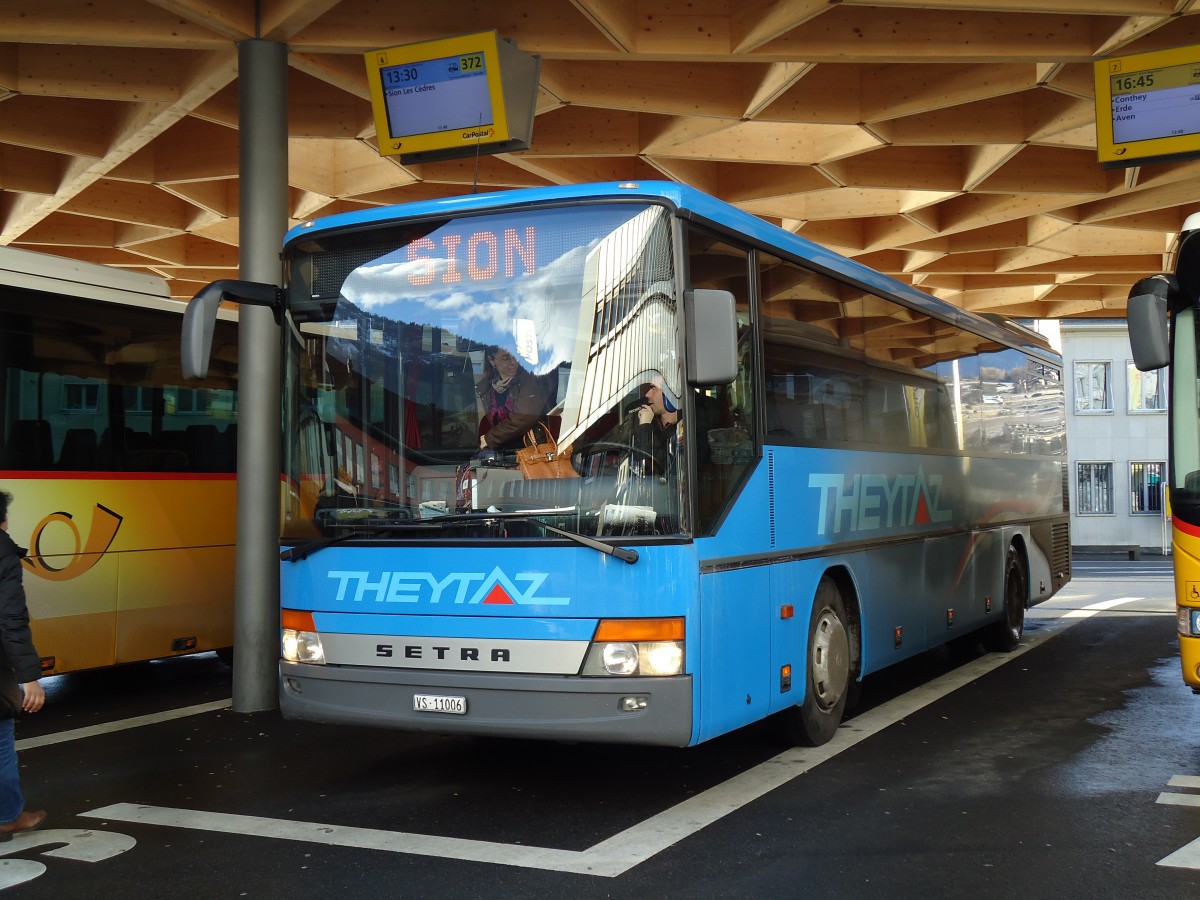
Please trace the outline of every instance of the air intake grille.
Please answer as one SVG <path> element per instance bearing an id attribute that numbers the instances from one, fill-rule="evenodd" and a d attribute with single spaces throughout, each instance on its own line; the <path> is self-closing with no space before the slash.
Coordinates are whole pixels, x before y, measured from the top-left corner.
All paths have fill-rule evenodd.
<path id="1" fill-rule="evenodd" d="M 1052 575 L 1056 589 L 1066 584 L 1071 579 L 1071 559 L 1070 532 L 1068 523 L 1061 523 L 1052 525 Z"/>
<path id="2" fill-rule="evenodd" d="M 775 492 L 775 456 L 774 451 L 768 451 L 767 458 L 767 463 L 769 503 L 769 537 L 771 550 L 776 547 L 776 515 Z"/>

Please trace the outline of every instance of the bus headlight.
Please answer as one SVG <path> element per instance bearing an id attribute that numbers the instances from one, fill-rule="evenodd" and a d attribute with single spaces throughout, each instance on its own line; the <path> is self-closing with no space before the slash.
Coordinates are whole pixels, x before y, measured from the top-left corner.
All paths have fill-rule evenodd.
<path id="1" fill-rule="evenodd" d="M 601 653 L 605 671 L 612 675 L 632 675 L 638 670 L 639 652 L 637 644 L 633 643 L 611 643 L 602 645 Z"/>
<path id="2" fill-rule="evenodd" d="M 1185 607 L 1177 606 L 1177 611 L 1178 631 L 1180 635 L 1192 637 L 1200 636 L 1200 608 Z"/>
<path id="3" fill-rule="evenodd" d="M 650 642 L 641 645 L 641 666 L 642 674 L 649 675 L 677 675 L 683 672 L 683 647 L 682 642 L 670 641 Z"/>
<path id="4" fill-rule="evenodd" d="M 684 673 L 684 620 L 680 618 L 665 619 L 605 620 L 600 622 L 584 663 L 581 674 L 585 676 L 676 676 Z"/>
<path id="5" fill-rule="evenodd" d="M 283 659 L 292 662 L 297 662 L 313 664 L 325 664 L 325 659 L 319 633 L 285 628 L 282 632 L 281 650 Z"/>

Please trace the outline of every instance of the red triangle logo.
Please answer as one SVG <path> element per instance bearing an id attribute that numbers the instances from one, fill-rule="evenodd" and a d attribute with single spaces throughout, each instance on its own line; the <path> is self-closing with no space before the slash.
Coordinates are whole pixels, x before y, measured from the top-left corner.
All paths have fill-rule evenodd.
<path id="1" fill-rule="evenodd" d="M 481 602 L 484 604 L 502 604 L 513 605 L 513 600 L 499 583 L 496 583 Z"/>
<path id="2" fill-rule="evenodd" d="M 917 507 L 914 524 L 929 524 L 931 520 L 924 493 L 919 493 Z"/>

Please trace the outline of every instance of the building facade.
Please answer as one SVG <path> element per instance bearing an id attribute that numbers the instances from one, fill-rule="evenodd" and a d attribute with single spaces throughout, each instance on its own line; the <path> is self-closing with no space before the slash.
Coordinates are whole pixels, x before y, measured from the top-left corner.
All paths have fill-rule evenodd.
<path id="1" fill-rule="evenodd" d="M 1072 539 L 1074 550 L 1139 550 L 1148 553 L 1170 553 L 1170 531 L 1166 511 L 1168 425 L 1166 372 L 1140 372 L 1134 367 L 1124 319 L 1062 320 L 1059 325 L 1068 397 L 1067 425 Z"/>

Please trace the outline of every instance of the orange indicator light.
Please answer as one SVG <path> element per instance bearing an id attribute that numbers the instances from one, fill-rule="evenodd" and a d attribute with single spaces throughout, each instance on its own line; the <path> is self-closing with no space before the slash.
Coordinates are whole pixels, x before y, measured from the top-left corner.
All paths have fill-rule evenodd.
<path id="1" fill-rule="evenodd" d="M 281 624 L 282 628 L 300 631 L 315 632 L 316 630 L 312 612 L 306 611 L 283 609 L 281 613 Z"/>

